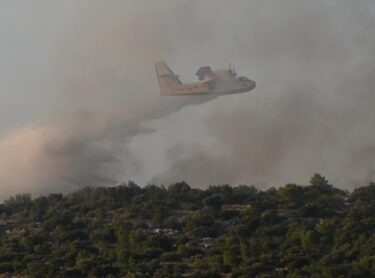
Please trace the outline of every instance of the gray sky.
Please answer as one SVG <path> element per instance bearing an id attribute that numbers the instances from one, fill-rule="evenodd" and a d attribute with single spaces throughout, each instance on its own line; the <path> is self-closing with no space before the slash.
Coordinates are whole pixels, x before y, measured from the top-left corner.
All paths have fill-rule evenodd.
<path id="1" fill-rule="evenodd" d="M 211 183 L 241 183 L 278 186 L 288 182 L 305 183 L 314 172 L 320 172 L 341 188 L 351 188 L 374 179 L 375 135 L 373 105 L 374 101 L 375 5 L 373 1 L 326 0 L 306 1 L 289 0 L 241 1 L 208 0 L 204 1 L 102 1 L 96 0 L 68 1 L 8 1 L 0 3 L 0 102 L 2 106 L 0 128 L 0 198 L 19 192 L 41 193 L 71 190 L 81 186 L 107 184 L 130 179 L 143 183 L 168 183 L 184 179 L 196 186 L 204 187 Z M 193 81 L 195 72 L 200 66 L 225 67 L 234 63 L 238 72 L 257 81 L 257 88 L 252 93 L 214 99 L 166 99 L 159 96 L 152 63 L 163 59 L 186 81 Z"/>

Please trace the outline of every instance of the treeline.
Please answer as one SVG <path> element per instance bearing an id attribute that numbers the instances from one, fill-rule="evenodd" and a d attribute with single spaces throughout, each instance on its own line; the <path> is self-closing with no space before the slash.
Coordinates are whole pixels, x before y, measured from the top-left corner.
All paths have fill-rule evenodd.
<path id="1" fill-rule="evenodd" d="M 85 188 L 67 195 L 53 194 L 33 199 L 27 194 L 13 196 L 0 205 L 0 273 L 13 276 L 46 277 L 224 277 L 230 274 L 234 277 L 375 277 L 375 183 L 349 192 L 335 188 L 321 175 L 315 174 L 308 185 L 289 184 L 277 189 L 273 188 L 263 191 L 247 186 L 231 187 L 227 185 L 211 186 L 205 190 L 192 188 L 184 182 L 174 184 L 167 187 L 151 185 L 141 187 L 132 182 L 113 187 Z"/>

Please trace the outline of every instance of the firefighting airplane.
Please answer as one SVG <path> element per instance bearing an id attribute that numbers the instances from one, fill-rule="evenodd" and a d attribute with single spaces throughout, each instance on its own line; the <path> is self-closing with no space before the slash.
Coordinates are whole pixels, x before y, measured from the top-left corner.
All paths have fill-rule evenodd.
<path id="1" fill-rule="evenodd" d="M 164 61 L 155 63 L 156 74 L 159 82 L 160 94 L 164 96 L 193 95 L 205 95 L 209 94 L 216 95 L 221 95 L 243 93 L 254 89 L 256 85 L 255 81 L 253 81 L 243 76 L 237 77 L 235 70 L 230 67 L 227 69 L 221 69 L 212 71 L 209 66 L 204 66 L 199 69 L 196 74 L 199 80 L 198 82 L 190 83 L 182 83 L 179 78 L 179 76 L 174 73 Z"/>

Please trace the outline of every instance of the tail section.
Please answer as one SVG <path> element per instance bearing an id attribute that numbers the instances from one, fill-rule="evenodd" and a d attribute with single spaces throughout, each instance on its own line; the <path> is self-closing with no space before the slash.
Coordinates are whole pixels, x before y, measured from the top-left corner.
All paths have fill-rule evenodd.
<path id="1" fill-rule="evenodd" d="M 177 75 L 173 72 L 165 62 L 156 62 L 155 65 L 156 74 L 158 79 L 160 89 L 160 93 L 163 95 L 167 95 L 172 91 L 172 87 L 177 85 L 181 85 L 183 83 L 179 80 L 178 75 Z"/>

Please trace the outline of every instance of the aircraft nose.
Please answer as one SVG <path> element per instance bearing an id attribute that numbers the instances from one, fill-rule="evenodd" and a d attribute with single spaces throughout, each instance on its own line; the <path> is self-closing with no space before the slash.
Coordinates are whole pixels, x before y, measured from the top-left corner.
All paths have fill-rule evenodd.
<path id="1" fill-rule="evenodd" d="M 256 82 L 252 80 L 249 80 L 249 86 L 250 90 L 254 89 L 256 86 Z"/>

